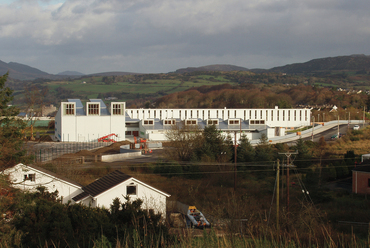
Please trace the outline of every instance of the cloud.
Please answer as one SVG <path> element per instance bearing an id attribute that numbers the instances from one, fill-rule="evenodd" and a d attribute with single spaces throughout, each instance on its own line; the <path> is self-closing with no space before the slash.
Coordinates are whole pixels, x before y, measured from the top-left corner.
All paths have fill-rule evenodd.
<path id="1" fill-rule="evenodd" d="M 349 2 L 345 0 L 253 0 L 247 1 L 233 0 L 93 0 L 39 1 L 23 0 L 0 6 L 0 44 L 4 49 L 1 60 L 25 63 L 54 74 L 64 70 L 77 70 L 87 73 L 105 71 L 165 72 L 175 70 L 179 67 L 196 66 L 219 63 L 234 64 L 251 68 L 257 67 L 268 68 L 295 62 L 303 62 L 317 57 L 336 56 L 357 53 L 369 54 L 368 42 L 370 34 L 370 18 L 366 12 L 370 7 L 370 1 L 360 0 Z"/>

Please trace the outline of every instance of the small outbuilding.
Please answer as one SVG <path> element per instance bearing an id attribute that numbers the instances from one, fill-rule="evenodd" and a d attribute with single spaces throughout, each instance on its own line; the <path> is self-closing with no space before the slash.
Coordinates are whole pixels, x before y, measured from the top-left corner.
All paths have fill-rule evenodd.
<path id="1" fill-rule="evenodd" d="M 352 170 L 352 192 L 356 194 L 370 194 L 370 165 L 365 165 L 361 166 L 357 166 L 355 169 Z"/>

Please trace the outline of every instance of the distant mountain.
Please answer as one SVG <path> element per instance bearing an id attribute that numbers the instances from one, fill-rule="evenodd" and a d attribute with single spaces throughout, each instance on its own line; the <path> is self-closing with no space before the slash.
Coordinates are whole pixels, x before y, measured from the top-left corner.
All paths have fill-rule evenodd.
<path id="1" fill-rule="evenodd" d="M 248 71 L 248 69 L 246 68 L 233 65 L 229 65 L 218 64 L 214 65 L 210 65 L 199 67 L 192 67 L 182 68 L 175 71 L 175 73 L 185 73 L 199 71 Z"/>
<path id="2" fill-rule="evenodd" d="M 279 72 L 293 74 L 299 74 L 319 72 L 324 72 L 345 70 L 362 71 L 360 70 L 369 71 L 370 69 L 370 56 L 365 55 L 361 54 L 359 55 L 341 56 L 335 57 L 331 57 L 315 59 L 309 61 L 304 63 L 296 63 L 288 65 L 277 67 L 272 68 L 266 71 L 273 72 Z"/>
<path id="3" fill-rule="evenodd" d="M 67 76 L 81 76 L 85 75 L 85 74 L 75 71 L 63 71 L 65 72 L 61 72 L 56 75 Z"/>
<path id="4" fill-rule="evenodd" d="M 103 72 L 99 73 L 90 74 L 87 76 L 115 76 L 130 75 L 138 74 L 142 74 L 144 73 L 140 73 L 124 72 Z"/>
<path id="5" fill-rule="evenodd" d="M 269 69 L 246 69 L 248 68 L 232 65 L 220 64 L 210 65 L 199 67 L 194 67 L 182 68 L 175 71 L 175 73 L 184 73 L 202 71 L 249 71 L 257 73 L 270 72 L 278 72 L 292 74 L 298 74 L 327 73 L 331 71 L 351 70 L 352 71 L 361 71 L 370 72 L 370 56 L 360 54 L 355 55 L 331 57 L 315 59 L 302 63 L 297 63 L 276 67 Z M 9 78 L 20 80 L 34 80 L 38 78 L 56 80 L 61 80 L 67 78 L 71 78 L 85 76 L 116 76 L 123 75 L 144 74 L 142 73 L 120 72 L 104 72 L 85 75 L 76 71 L 67 71 L 56 74 L 58 75 L 49 74 L 38 69 L 26 65 L 13 62 L 7 63 L 0 60 L 0 75 L 2 75 L 9 71 Z"/>
<path id="6" fill-rule="evenodd" d="M 35 68 L 26 65 L 13 62 L 7 63 L 4 62 L 0 60 L 0 75 L 2 75 L 8 72 L 9 72 L 9 77 L 14 79 L 23 80 L 32 80 L 34 79 L 43 77 L 44 78 L 51 77 L 52 75 Z"/>

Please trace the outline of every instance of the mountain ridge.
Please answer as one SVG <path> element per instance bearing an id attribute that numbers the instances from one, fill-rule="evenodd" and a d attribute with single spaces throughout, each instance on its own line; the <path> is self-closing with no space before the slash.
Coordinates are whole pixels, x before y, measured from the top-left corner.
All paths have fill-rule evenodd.
<path id="1" fill-rule="evenodd" d="M 359 71 L 370 71 L 370 56 L 362 54 L 352 54 L 354 55 L 317 58 L 306 62 L 289 64 L 268 69 L 250 69 L 239 66 L 227 64 L 216 64 L 197 67 L 190 67 L 178 69 L 171 73 L 187 73 L 201 71 L 249 71 L 257 73 L 272 72 L 293 74 L 316 73 L 324 73 L 332 71 L 348 70 Z M 10 78 L 23 81 L 29 80 L 31 81 L 40 78 L 55 80 L 60 80 L 65 78 L 87 76 L 113 76 L 139 74 L 146 74 L 144 73 L 137 73 L 117 71 L 109 72 L 104 72 L 88 74 L 87 75 L 76 71 L 66 71 L 56 74 L 50 74 L 33 67 L 15 62 L 11 62 L 7 63 L 0 60 L 0 76 L 8 72 Z"/>

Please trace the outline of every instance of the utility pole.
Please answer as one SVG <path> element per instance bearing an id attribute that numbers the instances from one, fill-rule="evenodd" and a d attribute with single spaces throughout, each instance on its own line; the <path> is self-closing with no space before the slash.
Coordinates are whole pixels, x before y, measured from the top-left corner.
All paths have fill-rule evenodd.
<path id="1" fill-rule="evenodd" d="M 234 134 L 234 150 L 235 148 L 234 153 L 234 192 L 236 192 L 236 187 L 237 171 L 237 150 L 236 139 L 236 135 L 237 131 L 235 131 Z"/>
<path id="2" fill-rule="evenodd" d="M 289 169 L 290 163 L 289 165 L 291 155 L 294 154 L 298 154 L 298 151 L 294 152 L 292 152 L 280 153 L 278 154 L 282 154 L 286 155 L 287 159 L 287 166 L 286 183 L 287 193 L 286 200 L 287 210 L 287 214 L 289 211 L 289 190 L 290 186 L 289 183 L 290 185 L 289 178 Z"/>
<path id="3" fill-rule="evenodd" d="M 312 141 L 313 143 L 314 135 L 314 128 L 315 116 L 313 116 L 312 129 Z"/>
<path id="4" fill-rule="evenodd" d="M 276 221 L 277 233 L 278 237 L 280 232 L 279 229 L 279 196 L 280 188 L 279 190 L 280 183 L 280 179 L 279 177 L 280 173 L 280 169 L 279 158 L 277 161 L 277 169 L 276 180 L 277 184 L 276 193 L 277 194 L 276 201 L 276 211 L 277 209 L 276 216 Z"/>
<path id="5" fill-rule="evenodd" d="M 338 125 L 337 123 L 338 127 L 338 140 L 340 138 L 340 134 L 339 123 L 339 111 L 338 114 Z"/>
<path id="6" fill-rule="evenodd" d="M 365 107 L 364 105 L 363 118 L 363 126 L 364 128 L 365 120 Z"/>

